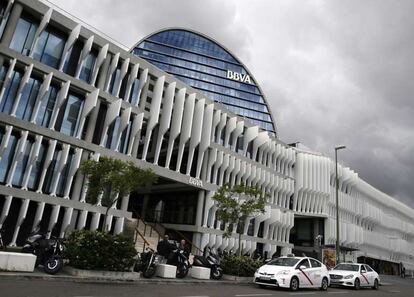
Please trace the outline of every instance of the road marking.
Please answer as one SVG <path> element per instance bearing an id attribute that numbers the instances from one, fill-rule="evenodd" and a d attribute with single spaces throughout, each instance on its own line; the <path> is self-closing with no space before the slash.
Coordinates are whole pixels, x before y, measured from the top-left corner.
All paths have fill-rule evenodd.
<path id="1" fill-rule="evenodd" d="M 399 293 L 402 291 L 396 290 L 390 290 L 387 292 L 394 293 Z"/>
<path id="2" fill-rule="evenodd" d="M 328 292 L 328 294 L 347 294 L 350 292 L 339 291 L 335 291 L 337 292 Z"/>
<path id="3" fill-rule="evenodd" d="M 239 294 L 234 296 L 241 297 L 256 296 L 271 296 L 274 294 L 264 293 L 259 293 L 255 294 Z"/>
<path id="4" fill-rule="evenodd" d="M 300 292 L 296 293 L 289 293 L 289 295 L 313 295 L 316 293 L 312 292 Z"/>

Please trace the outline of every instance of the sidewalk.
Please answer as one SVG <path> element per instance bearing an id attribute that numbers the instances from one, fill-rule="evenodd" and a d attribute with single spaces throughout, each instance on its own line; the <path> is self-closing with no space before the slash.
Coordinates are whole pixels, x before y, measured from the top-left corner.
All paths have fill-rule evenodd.
<path id="1" fill-rule="evenodd" d="M 101 275 L 85 276 L 76 276 L 69 273 L 69 269 L 65 268 L 61 272 L 55 275 L 51 275 L 44 273 L 42 269 L 36 268 L 34 272 L 8 272 L 0 271 L 0 279 L 8 278 L 15 279 L 32 279 L 52 281 L 71 281 L 76 282 L 99 283 L 119 283 L 128 284 L 141 283 L 145 284 L 148 283 L 191 284 L 211 283 L 230 284 L 247 284 L 252 283 L 251 278 L 241 278 L 237 280 L 205 280 L 192 278 L 188 276 L 183 279 L 174 279 L 162 278 L 154 276 L 153 278 L 141 278 L 139 273 L 131 272 L 131 274 L 137 275 L 132 279 L 127 279 L 115 276 Z"/>

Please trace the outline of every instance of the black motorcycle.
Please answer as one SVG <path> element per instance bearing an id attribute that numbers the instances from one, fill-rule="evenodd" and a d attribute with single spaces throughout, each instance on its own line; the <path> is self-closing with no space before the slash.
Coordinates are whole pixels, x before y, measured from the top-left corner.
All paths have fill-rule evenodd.
<path id="1" fill-rule="evenodd" d="M 138 258 L 135 264 L 134 269 L 135 272 L 142 272 L 144 278 L 149 278 L 153 277 L 156 271 L 156 267 L 159 262 L 160 258 L 160 256 L 152 249 L 147 247 L 146 251 L 138 255 Z"/>
<path id="2" fill-rule="evenodd" d="M 41 234 L 38 230 L 33 231 L 26 240 L 26 242 L 22 250 L 23 253 L 30 253 L 36 256 L 36 262 L 35 266 L 43 265 L 44 271 L 49 274 L 55 274 L 61 270 L 63 266 L 63 253 L 65 249 L 64 245 L 63 240 L 55 237 L 48 239 L 45 234 Z"/>
<path id="3" fill-rule="evenodd" d="M 219 256 L 218 253 L 214 252 L 209 246 L 205 251 L 203 256 L 195 255 L 194 257 L 193 266 L 203 267 L 210 268 L 210 278 L 216 280 L 218 280 L 222 278 L 223 274 L 223 270 L 220 266 L 221 261 Z"/>
<path id="4" fill-rule="evenodd" d="M 177 267 L 176 276 L 178 278 L 183 278 L 188 274 L 190 266 L 189 259 L 189 255 L 183 250 L 179 249 L 175 249 L 170 255 L 168 258 L 167 264 L 176 266 Z"/>

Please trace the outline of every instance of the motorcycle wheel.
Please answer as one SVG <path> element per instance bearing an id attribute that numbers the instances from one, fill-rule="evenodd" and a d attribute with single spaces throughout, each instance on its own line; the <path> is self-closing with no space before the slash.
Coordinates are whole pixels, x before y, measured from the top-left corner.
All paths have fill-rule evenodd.
<path id="1" fill-rule="evenodd" d="M 148 267 L 149 268 L 143 270 L 143 277 L 148 278 L 150 278 L 154 276 L 156 271 L 155 266 L 152 266 Z"/>
<path id="2" fill-rule="evenodd" d="M 63 266 L 63 259 L 58 257 L 51 257 L 45 260 L 44 267 L 43 267 L 45 272 L 49 274 L 55 274 L 60 271 Z"/>
<path id="3" fill-rule="evenodd" d="M 187 275 L 189 271 L 189 267 L 185 264 L 183 264 L 179 266 L 178 265 L 177 270 L 176 277 L 179 278 L 183 278 Z"/>
<path id="4" fill-rule="evenodd" d="M 220 280 L 221 279 L 223 275 L 223 271 L 222 268 L 218 267 L 214 267 L 211 271 L 211 279 L 218 280 Z"/>

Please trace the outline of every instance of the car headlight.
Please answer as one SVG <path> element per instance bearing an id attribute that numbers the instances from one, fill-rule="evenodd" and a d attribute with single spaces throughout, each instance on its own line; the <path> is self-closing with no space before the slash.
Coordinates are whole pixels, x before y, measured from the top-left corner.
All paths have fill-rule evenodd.
<path id="1" fill-rule="evenodd" d="M 255 274 L 259 273 L 260 268 L 259 270 L 258 268 L 255 272 Z"/>
<path id="2" fill-rule="evenodd" d="M 343 278 L 345 279 L 350 279 L 354 277 L 354 275 L 350 274 L 352 275 L 348 275 Z"/>
<path id="3" fill-rule="evenodd" d="M 280 271 L 276 274 L 281 275 L 286 275 L 290 274 L 290 271 L 288 270 L 284 270 Z"/>

